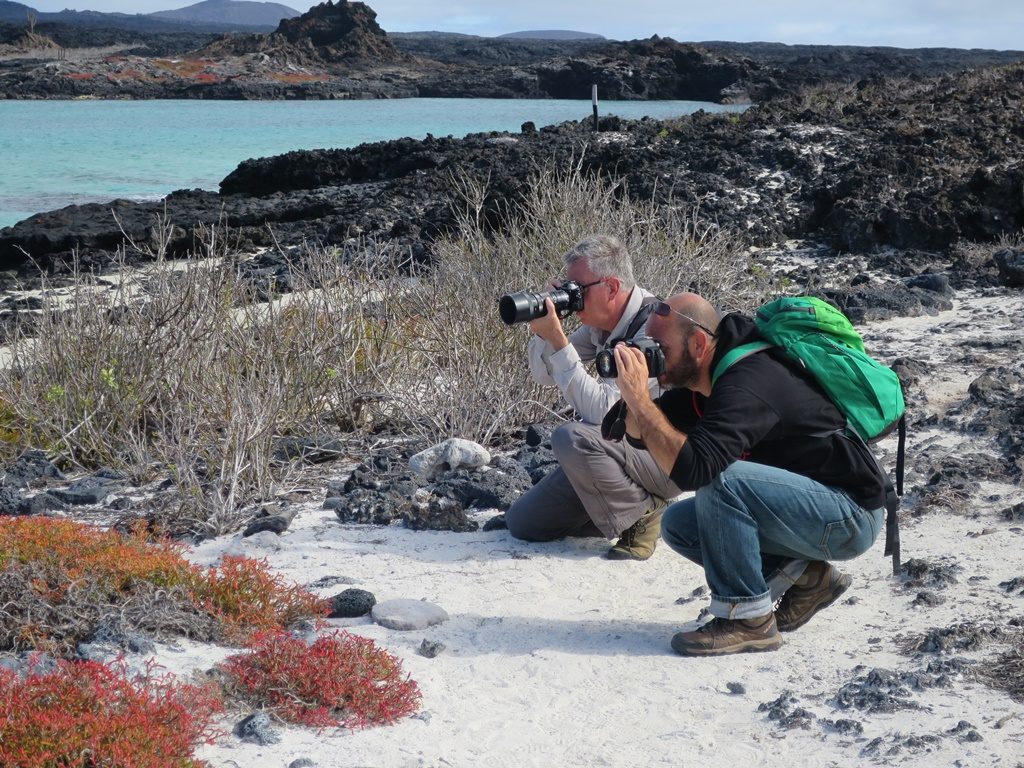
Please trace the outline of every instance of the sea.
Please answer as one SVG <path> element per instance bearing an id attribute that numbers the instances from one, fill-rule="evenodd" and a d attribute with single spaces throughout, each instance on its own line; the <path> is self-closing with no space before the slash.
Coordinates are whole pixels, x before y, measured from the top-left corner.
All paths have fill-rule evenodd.
<path id="1" fill-rule="evenodd" d="M 593 107 L 589 100 L 397 99 L 348 101 L 217 101 L 191 100 L 103 101 L 0 101 L 0 158 L 5 169 L 0 174 L 0 227 L 9 226 L 36 213 L 89 202 L 106 202 L 114 199 L 157 200 L 178 189 L 218 189 L 219 182 L 242 161 L 301 149 L 338 148 L 403 137 L 456 136 L 485 131 L 518 131 L 527 120 L 540 127 L 570 120 L 592 119 Z M 691 101 L 603 101 L 598 106 L 600 116 L 668 118 L 703 110 L 708 112 L 739 111 L 744 107 Z"/>

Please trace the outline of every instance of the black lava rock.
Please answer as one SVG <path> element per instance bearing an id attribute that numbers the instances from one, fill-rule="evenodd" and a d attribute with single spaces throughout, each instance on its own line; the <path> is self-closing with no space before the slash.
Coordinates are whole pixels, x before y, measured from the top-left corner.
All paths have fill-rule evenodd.
<path id="1" fill-rule="evenodd" d="M 332 608 L 328 618 L 353 618 L 367 615 L 376 603 L 376 598 L 371 592 L 356 588 L 349 588 L 330 598 Z"/>

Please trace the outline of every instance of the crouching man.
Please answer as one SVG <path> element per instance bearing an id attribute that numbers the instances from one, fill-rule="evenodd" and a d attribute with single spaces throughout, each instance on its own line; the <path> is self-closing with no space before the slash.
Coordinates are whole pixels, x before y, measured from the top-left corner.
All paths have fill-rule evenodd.
<path id="1" fill-rule="evenodd" d="M 882 528 L 885 480 L 867 445 L 844 434 L 845 418 L 810 378 L 775 349 L 766 349 L 736 361 L 711 385 L 716 364 L 731 348 L 758 339 L 753 319 L 736 313 L 720 319 L 712 306 L 698 295 L 683 293 L 658 306 L 648 325 L 648 334 L 662 346 L 666 369 L 660 381 L 677 386 L 653 402 L 647 387 L 647 365 L 637 350 L 618 345 L 614 352 L 619 375 L 619 388 L 628 412 L 624 421 L 627 442 L 646 448 L 681 489 L 696 491 L 694 496 L 670 505 L 663 515 L 662 536 L 669 547 L 703 567 L 711 595 L 711 621 L 693 631 L 677 633 L 672 639 L 672 649 L 685 657 L 774 650 L 782 644 L 781 632 L 796 630 L 839 597 L 852 581 L 829 561 L 850 559 L 868 550 Z M 614 408 L 606 418 L 605 431 L 617 412 Z"/>
<path id="2" fill-rule="evenodd" d="M 565 423 L 556 429 L 550 442 L 560 465 L 519 498 L 505 514 L 507 528 L 514 537 L 531 541 L 547 541 L 569 536 L 591 536 L 617 539 L 605 556 L 617 560 L 646 560 L 654 553 L 666 500 L 681 493 L 650 454 L 624 443 L 612 443 L 602 439 L 599 426 L 605 413 L 620 397 L 615 379 L 602 379 L 588 372 L 584 365 L 619 339 L 630 340 L 641 336 L 657 297 L 634 283 L 632 258 L 621 242 L 612 237 L 600 235 L 587 238 L 563 255 L 565 279 L 579 284 L 583 291 L 583 307 L 577 314 L 582 325 L 568 337 L 550 299 L 546 300 L 547 314 L 532 321 L 528 357 L 531 373 L 540 384 L 556 385 L 583 421 Z M 657 381 L 644 377 L 644 386 L 658 387 Z"/>

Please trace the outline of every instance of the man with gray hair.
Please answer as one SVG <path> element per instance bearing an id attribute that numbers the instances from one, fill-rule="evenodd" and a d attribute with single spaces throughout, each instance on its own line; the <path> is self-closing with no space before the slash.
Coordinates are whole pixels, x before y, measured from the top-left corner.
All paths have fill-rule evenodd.
<path id="1" fill-rule="evenodd" d="M 603 440 L 600 429 L 603 417 L 621 396 L 615 379 L 596 378 L 584 366 L 604 350 L 644 335 L 646 320 L 659 299 L 635 284 L 631 256 L 619 239 L 599 234 L 585 239 L 563 255 L 565 278 L 581 285 L 584 295 L 583 307 L 577 314 L 582 325 L 568 337 L 550 299 L 546 299 L 547 314 L 529 323 L 533 335 L 528 343 L 528 359 L 532 375 L 539 384 L 556 385 L 583 421 L 566 423 L 555 429 L 550 443 L 560 465 L 516 501 L 504 516 L 511 535 L 530 541 L 547 541 L 567 536 L 601 536 L 617 540 L 606 555 L 610 559 L 645 560 L 654 553 L 666 500 L 681 493 L 649 453 L 622 442 Z M 657 379 L 650 379 L 650 386 L 657 388 Z"/>

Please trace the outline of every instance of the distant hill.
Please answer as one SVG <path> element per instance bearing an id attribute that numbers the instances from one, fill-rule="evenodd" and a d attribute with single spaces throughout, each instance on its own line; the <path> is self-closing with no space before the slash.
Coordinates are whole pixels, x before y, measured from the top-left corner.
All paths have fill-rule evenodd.
<path id="1" fill-rule="evenodd" d="M 598 34 L 567 30 L 533 30 L 509 33 L 497 36 L 500 39 L 531 39 L 554 40 L 602 40 L 607 39 L 603 36 Z"/>
<path id="2" fill-rule="evenodd" d="M 256 2 L 248 0 L 206 0 L 180 9 L 155 12 L 146 15 L 153 18 L 190 23 L 209 23 L 248 26 L 261 26 L 276 27 L 282 19 L 299 16 L 300 12 L 285 5 L 269 2 Z"/>
<path id="3" fill-rule="evenodd" d="M 0 22 L 4 22 L 20 24 L 26 22 L 27 14 L 35 11 L 31 7 L 9 0 L 0 0 Z"/>
<path id="4" fill-rule="evenodd" d="M 40 12 L 30 6 L 10 0 L 0 0 L 0 22 L 25 26 L 29 12 L 34 13 L 39 24 L 65 24 L 77 27 L 106 28 L 155 33 L 187 30 L 220 33 L 233 31 L 248 32 L 274 31 L 281 19 L 298 16 L 299 12 L 287 6 L 275 3 L 238 0 L 208 0 L 183 9 L 145 14 L 108 13 L 93 11 L 78 11 L 66 9 L 58 12 Z"/>

